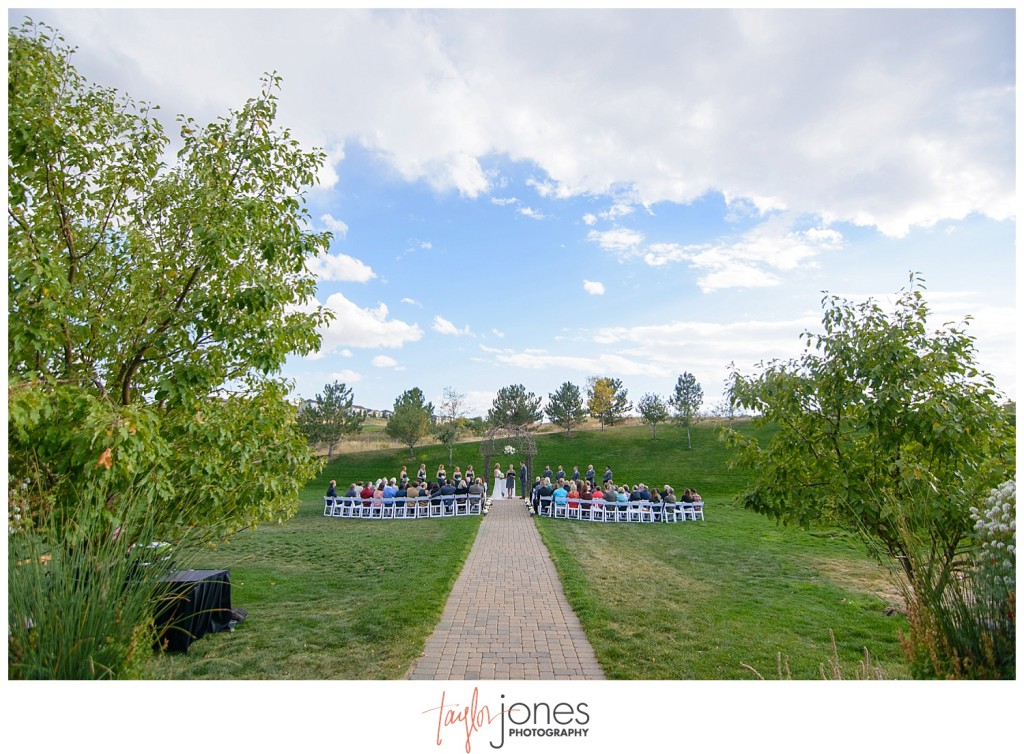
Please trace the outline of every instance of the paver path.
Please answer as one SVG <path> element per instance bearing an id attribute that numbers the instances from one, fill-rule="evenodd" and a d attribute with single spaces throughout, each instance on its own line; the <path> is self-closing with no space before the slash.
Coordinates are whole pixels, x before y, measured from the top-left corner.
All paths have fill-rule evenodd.
<path id="1" fill-rule="evenodd" d="M 440 621 L 407 678 L 420 680 L 599 679 L 605 678 L 578 620 L 565 598 L 555 567 L 521 498 L 495 502 L 481 524 L 478 535 L 448 600 Z"/>

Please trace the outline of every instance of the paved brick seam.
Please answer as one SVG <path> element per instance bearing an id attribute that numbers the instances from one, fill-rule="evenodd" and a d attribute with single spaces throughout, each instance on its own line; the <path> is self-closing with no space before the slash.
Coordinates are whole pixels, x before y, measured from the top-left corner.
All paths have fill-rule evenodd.
<path id="1" fill-rule="evenodd" d="M 449 597 L 440 621 L 406 678 L 414 680 L 585 680 L 605 678 L 577 617 L 567 602 L 553 563 L 521 498 L 495 502 L 481 523 L 476 540 Z"/>

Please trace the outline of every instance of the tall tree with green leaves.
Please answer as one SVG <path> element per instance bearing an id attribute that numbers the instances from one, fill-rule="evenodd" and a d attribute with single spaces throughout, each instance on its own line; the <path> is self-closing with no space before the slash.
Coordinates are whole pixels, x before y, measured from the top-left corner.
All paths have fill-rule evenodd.
<path id="1" fill-rule="evenodd" d="M 540 407 L 542 399 L 531 392 L 526 391 L 525 387 L 520 384 L 500 388 L 490 408 L 487 419 L 490 425 L 496 427 L 508 426 L 513 427 L 526 428 L 540 421 L 544 417 Z"/>
<path id="2" fill-rule="evenodd" d="M 567 436 L 571 434 L 572 429 L 582 424 L 586 418 L 587 413 L 579 387 L 568 381 L 562 384 L 556 391 L 548 396 L 549 400 L 545 410 L 547 417 L 555 424 L 565 430 Z"/>
<path id="3" fill-rule="evenodd" d="M 684 372 L 678 378 L 672 394 L 669 399 L 669 404 L 674 411 L 673 419 L 686 428 L 688 444 L 688 448 L 692 449 L 691 426 L 699 414 L 703 401 L 703 391 L 695 376 L 688 372 Z"/>
<path id="4" fill-rule="evenodd" d="M 410 457 L 414 457 L 414 449 L 416 444 L 429 433 L 433 421 L 434 409 L 433 405 L 426 401 L 424 394 L 417 386 L 404 392 L 395 400 L 393 413 L 389 418 L 384 430 L 387 435 L 404 443 L 409 449 Z"/>
<path id="5" fill-rule="evenodd" d="M 302 405 L 298 413 L 298 421 L 300 429 L 312 445 L 327 445 L 327 462 L 332 459 L 335 446 L 346 436 L 358 433 L 361 429 L 365 417 L 362 412 L 353 410 L 353 390 L 341 382 L 336 381 L 326 385 L 323 393 L 318 393 L 313 401 Z"/>
<path id="6" fill-rule="evenodd" d="M 86 81 L 72 65 L 73 52 L 57 32 L 30 22 L 8 32 L 8 444 L 9 506 L 20 513 L 22 524 L 7 537 L 11 561 L 41 562 L 40 545 L 48 561 L 45 590 L 33 585 L 28 567 L 11 583 L 12 622 L 32 629 L 12 634 L 11 677 L 129 677 L 137 674 L 152 644 L 153 594 L 145 591 L 162 573 L 158 562 L 144 570 L 126 571 L 133 545 L 165 540 L 175 548 L 178 563 L 188 562 L 188 547 L 289 516 L 298 508 L 298 492 L 319 468 L 297 426 L 287 384 L 276 375 L 288 355 L 315 352 L 328 312 L 308 305 L 317 282 L 306 266 L 311 257 L 327 251 L 330 235 L 312 231 L 303 195 L 325 161 L 322 151 L 305 151 L 276 121 L 278 77 L 268 75 L 256 96 L 206 127 L 182 117 L 178 156 L 171 166 L 162 162 L 168 141 L 150 106 Z"/>
<path id="7" fill-rule="evenodd" d="M 733 372 L 730 393 L 737 405 L 754 412 L 757 421 L 778 428 L 765 448 L 735 430 L 726 434 L 739 452 L 737 462 L 752 474 L 750 487 L 740 497 L 745 506 L 787 524 L 806 526 L 822 521 L 842 525 L 859 534 L 876 553 L 886 556 L 904 572 L 914 599 L 931 608 L 941 605 L 948 586 L 955 583 L 962 550 L 972 531 L 971 509 L 1002 481 L 1015 476 L 1014 432 L 1001 407 L 993 379 L 978 368 L 973 338 L 966 334 L 966 322 L 930 331 L 921 278 L 912 274 L 910 285 L 901 291 L 893 311 L 886 311 L 872 299 L 858 304 L 827 294 L 823 300 L 823 332 L 802 334 L 809 350 L 795 360 L 767 362 L 752 376 Z"/>
<path id="8" fill-rule="evenodd" d="M 446 386 L 443 390 L 440 408 L 440 417 L 434 433 L 440 442 L 449 449 L 449 464 L 453 463 L 453 457 L 454 445 L 461 436 L 464 430 L 463 416 L 466 396 L 450 386 Z"/>
<path id="9" fill-rule="evenodd" d="M 600 421 L 602 432 L 606 426 L 612 426 L 624 417 L 627 412 L 632 409 L 632 405 L 628 398 L 628 392 L 619 378 L 595 377 L 588 378 L 588 393 L 587 408 L 590 415 Z"/>
<path id="10" fill-rule="evenodd" d="M 276 127 L 278 76 L 266 76 L 258 95 L 208 126 L 180 118 L 181 147 L 174 165 L 161 163 L 168 141 L 150 106 L 86 81 L 71 64 L 72 51 L 55 31 L 29 22 L 9 33 L 8 293 L 9 459 L 11 472 L 27 480 L 47 506 L 97 506 L 97 520 L 114 524 L 116 502 L 131 497 L 160 515 L 170 540 L 177 526 L 217 535 L 292 514 L 297 505 L 297 493 L 317 468 L 297 427 L 287 388 L 276 375 L 288 354 L 316 351 L 328 311 L 306 306 L 316 287 L 306 261 L 327 250 L 330 234 L 311 231 L 303 195 L 325 161 L 322 151 L 304 151 L 287 130 Z M 88 536 L 80 525 L 73 536 Z"/>
<path id="11" fill-rule="evenodd" d="M 640 415 L 641 422 L 652 426 L 652 439 L 656 439 L 656 428 L 659 423 L 663 423 L 668 420 L 670 416 L 668 406 L 664 400 L 656 394 L 647 393 L 640 400 L 637 405 L 637 409 Z"/>

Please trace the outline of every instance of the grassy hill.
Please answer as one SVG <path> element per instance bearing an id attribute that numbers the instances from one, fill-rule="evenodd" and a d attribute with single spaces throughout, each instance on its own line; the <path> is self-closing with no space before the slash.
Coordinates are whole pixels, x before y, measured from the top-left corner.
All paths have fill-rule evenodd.
<path id="1" fill-rule="evenodd" d="M 899 614 L 886 616 L 886 607 L 896 602 L 882 570 L 868 558 L 857 541 L 837 531 L 800 532 L 783 528 L 732 503 L 745 479 L 728 468 L 729 451 L 718 441 L 716 426 L 695 426 L 691 451 L 682 428 L 660 425 L 656 441 L 649 427 L 636 425 L 573 433 L 537 434 L 536 468 L 593 464 L 600 474 L 608 463 L 620 483 L 696 487 L 705 498 L 707 521 L 672 525 L 609 525 L 548 519 L 536 521 L 573 605 L 610 679 L 736 678 L 777 677 L 779 662 L 787 662 L 793 678 L 818 678 L 834 656 L 829 631 L 835 632 L 837 658 L 846 677 L 855 675 L 867 647 L 887 678 L 907 675 L 896 635 L 905 622 Z M 451 465 L 445 446 L 424 445 L 410 458 L 407 449 L 380 449 L 342 455 L 302 492 L 299 514 L 287 522 L 241 535 L 215 553 L 209 567 L 231 567 L 234 604 L 250 610 L 250 618 L 233 633 L 205 637 L 185 655 L 159 658 L 153 670 L 165 678 L 402 678 L 440 617 L 446 598 L 472 544 L 480 519 L 445 519 L 387 524 L 322 518 L 322 496 L 330 479 L 347 482 L 397 475 L 404 464 L 412 475 L 423 462 L 431 475 L 439 465 L 484 468 L 478 441 L 456 444 Z M 498 459 L 518 465 L 518 455 Z"/>

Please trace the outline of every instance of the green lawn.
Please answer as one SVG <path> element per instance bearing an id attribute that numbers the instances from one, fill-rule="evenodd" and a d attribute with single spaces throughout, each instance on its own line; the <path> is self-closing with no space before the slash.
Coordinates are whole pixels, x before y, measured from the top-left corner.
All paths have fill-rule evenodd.
<path id="1" fill-rule="evenodd" d="M 691 451 L 679 427 L 660 427 L 654 441 L 649 427 L 633 426 L 580 432 L 569 438 L 557 433 L 537 435 L 536 468 L 593 464 L 600 474 L 607 462 L 620 482 L 695 487 L 704 495 L 707 521 L 672 525 L 605 524 L 545 519 L 536 522 L 563 578 L 566 590 L 609 679 L 716 679 L 756 677 L 742 662 L 769 678 L 777 677 L 777 657 L 787 658 L 793 678 L 815 678 L 832 653 L 829 629 L 834 631 L 844 676 L 852 677 L 866 646 L 888 679 L 907 676 L 896 637 L 904 619 L 883 614 L 890 597 L 883 571 L 868 559 L 857 541 L 839 532 L 801 532 L 783 528 L 730 502 L 743 481 L 727 468 L 728 453 L 711 426 L 695 427 Z M 152 666 L 157 677 L 186 678 L 400 679 L 408 671 L 435 625 L 476 534 L 479 518 L 376 522 L 322 518 L 322 497 L 328 478 L 346 482 L 397 474 L 404 464 L 412 475 L 422 462 L 432 474 L 439 464 L 483 467 L 477 442 L 456 446 L 452 464 L 444 446 L 417 447 L 414 459 L 403 449 L 348 454 L 335 460 L 303 491 L 299 514 L 289 521 L 241 535 L 209 554 L 204 567 L 231 567 L 233 604 L 249 610 L 249 617 L 235 632 L 203 637 L 184 655 L 159 657 Z"/>

